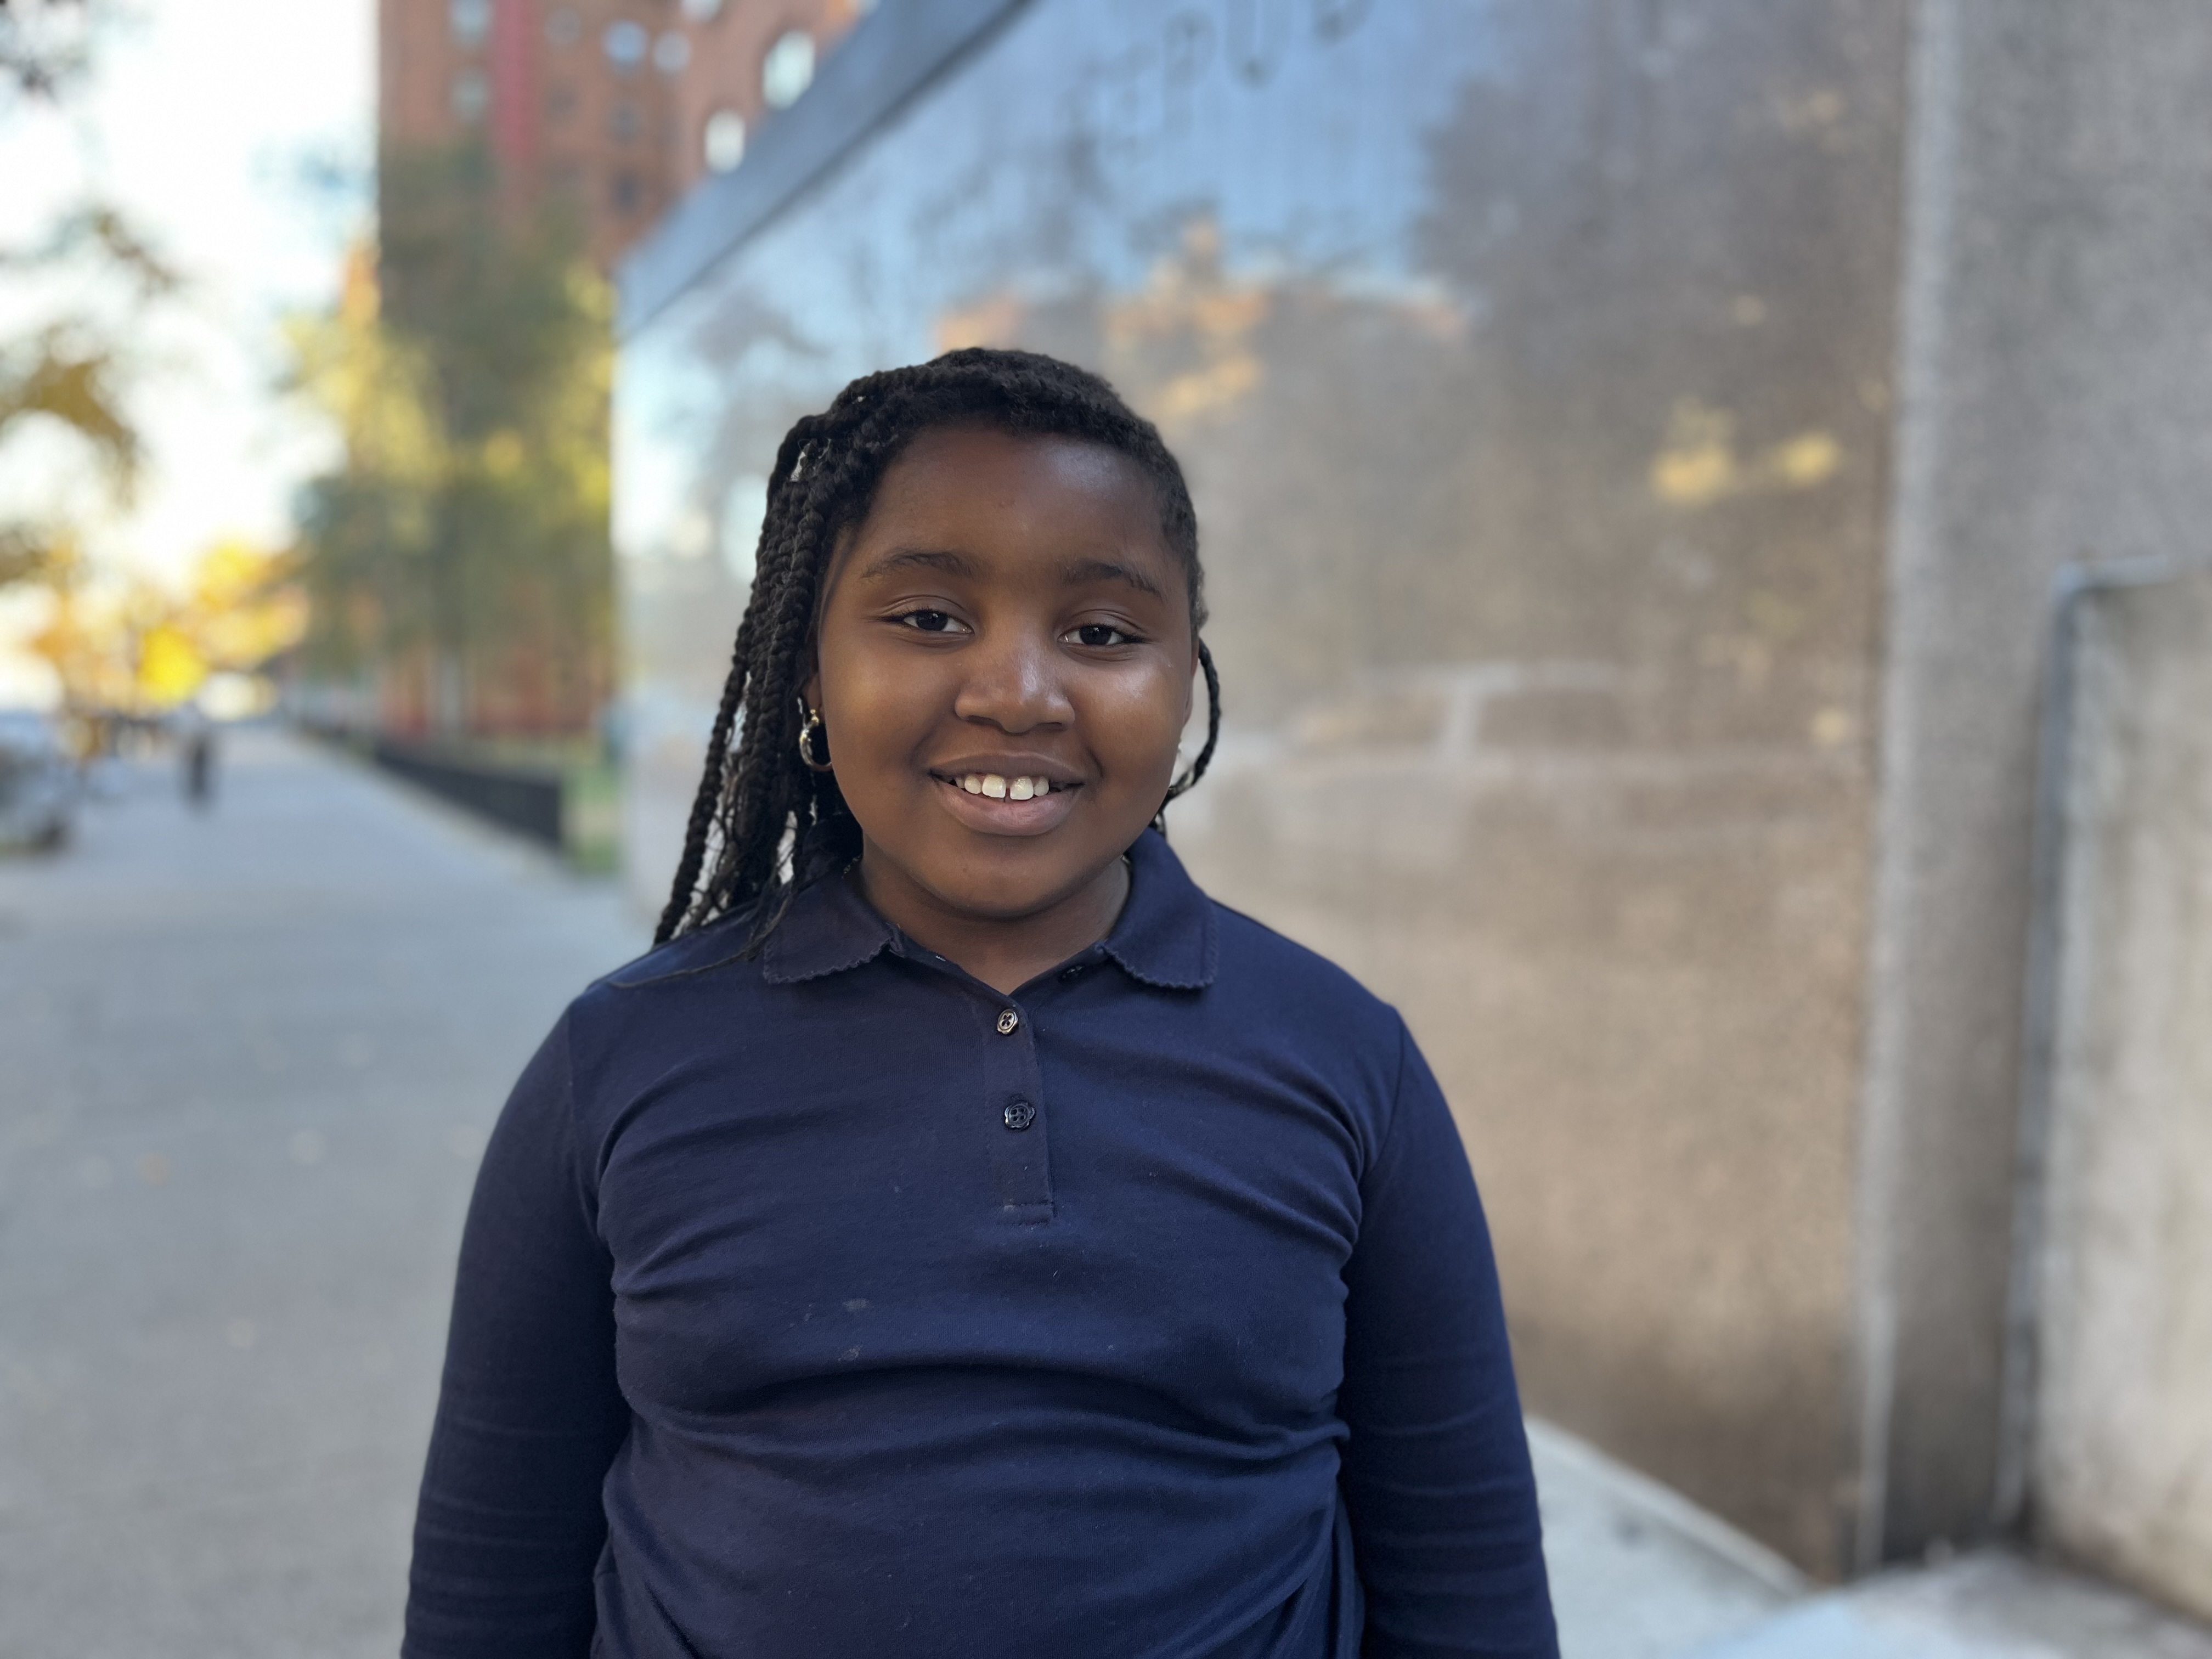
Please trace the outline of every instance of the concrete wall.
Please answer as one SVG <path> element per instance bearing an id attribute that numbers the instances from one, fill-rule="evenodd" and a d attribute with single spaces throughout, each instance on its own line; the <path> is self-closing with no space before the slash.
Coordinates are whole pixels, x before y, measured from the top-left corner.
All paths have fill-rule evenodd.
<path id="1" fill-rule="evenodd" d="M 1458 1109 L 1493 1216 L 1527 1394 L 1536 1408 L 1669 1480 L 1820 1571 L 1840 1570 L 1853 1526 L 1853 1188 L 1906 50 L 1905 0 L 1701 0 L 1654 8 L 1601 0 L 1036 0 L 687 283 L 661 276 L 704 209 L 639 267 L 618 392 L 618 517 L 636 714 L 632 801 L 641 887 L 664 881 L 748 572 L 760 478 L 786 424 L 860 371 L 969 341 L 1035 346 L 1100 368 L 1164 426 L 1194 482 L 1228 712 L 1215 775 L 1170 815 L 1176 844 L 1218 896 L 1334 955 L 1406 1011 Z M 865 55 L 886 7 L 830 62 L 815 97 Z"/>
<path id="2" fill-rule="evenodd" d="M 1867 1453 L 1863 1565 L 1987 1528 L 1997 1457 L 2029 876 L 2035 719 L 2052 573 L 2069 562 L 2176 556 L 2203 546 L 2212 508 L 2212 10 L 2192 0 L 2136 0 L 2116 9 L 2024 0 L 1923 0 L 1917 8 L 1881 757 L 1882 784 L 1862 1151 L 1861 1382 Z"/>
<path id="3" fill-rule="evenodd" d="M 2212 1618 L 2212 572 L 2179 579 L 2091 593 L 2081 603 L 2064 815 L 2058 1008 L 2039 1325 L 2042 1383 L 2034 1460 L 2037 1525 L 2048 1540 L 2080 1559 Z"/>
<path id="4" fill-rule="evenodd" d="M 1821 1572 L 1834 1575 L 1988 1530 L 1996 1510 L 2006 1381 L 2036 717 L 2051 572 L 2067 562 L 2188 546 L 2212 507 L 2212 11 L 2193 0 L 939 0 L 877 10 L 738 172 L 705 187 L 630 265 L 617 402 L 617 528 L 630 670 L 630 851 L 641 900 L 665 882 L 749 574 L 763 474 L 783 428 L 857 373 L 972 342 L 1034 345 L 1102 368 L 1162 425 L 1189 469 L 1203 525 L 1228 714 L 1216 774 L 1171 816 L 1176 845 L 1219 896 L 1331 953 L 1404 1008 L 1452 1095 L 1490 1203 L 1530 1402 Z"/>

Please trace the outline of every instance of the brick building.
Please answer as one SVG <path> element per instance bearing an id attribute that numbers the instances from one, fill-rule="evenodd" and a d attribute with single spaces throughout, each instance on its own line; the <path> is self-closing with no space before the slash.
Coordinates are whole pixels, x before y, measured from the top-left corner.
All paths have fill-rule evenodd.
<path id="1" fill-rule="evenodd" d="M 871 6 L 873 0 L 380 0 L 380 135 L 386 144 L 435 147 L 483 137 L 496 158 L 503 184 L 521 200 L 565 191 L 584 209 L 594 257 L 607 268 L 700 176 L 738 164 L 749 134 L 805 90 L 817 61 Z"/>

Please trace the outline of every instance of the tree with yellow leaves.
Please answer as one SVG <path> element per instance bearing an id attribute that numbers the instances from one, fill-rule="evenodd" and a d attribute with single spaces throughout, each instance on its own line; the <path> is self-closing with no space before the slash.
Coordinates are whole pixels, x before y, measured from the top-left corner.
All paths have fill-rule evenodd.
<path id="1" fill-rule="evenodd" d="M 52 548 L 45 577 L 49 609 L 29 645 L 55 670 L 67 705 L 79 710 L 155 714 L 179 707 L 196 696 L 214 673 L 253 673 L 297 643 L 307 629 L 307 602 L 290 558 L 237 540 L 219 544 L 201 555 L 180 590 L 136 575 L 96 570 L 72 543 L 64 541 Z"/>
<path id="2" fill-rule="evenodd" d="M 46 234 L 26 246 L 0 249 L 0 275 L 41 284 L 58 297 L 44 316 L 13 337 L 0 337 L 0 447 L 42 423 L 76 433 L 96 455 L 112 497 L 126 500 L 136 477 L 141 443 L 119 390 L 128 374 L 127 354 L 114 319 L 83 301 L 100 290 L 133 308 L 176 290 L 177 275 L 114 207 L 93 202 L 62 216 Z M 0 118 L 21 103 L 57 101 L 82 80 L 91 65 L 94 40 L 111 8 L 86 0 L 0 0 Z M 52 556 L 76 545 L 72 530 L 52 515 L 0 520 L 0 587 L 37 577 Z"/>

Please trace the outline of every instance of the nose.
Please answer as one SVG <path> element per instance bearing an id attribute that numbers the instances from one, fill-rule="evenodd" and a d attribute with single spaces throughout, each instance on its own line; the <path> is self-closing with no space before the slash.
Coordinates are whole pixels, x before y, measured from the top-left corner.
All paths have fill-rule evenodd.
<path id="1" fill-rule="evenodd" d="M 955 697 L 954 712 L 961 720 L 991 725 L 1011 735 L 1070 723 L 1074 712 L 1061 677 L 1062 661 L 1054 642 L 1044 629 L 1007 627 L 989 631 L 962 656 L 968 672 Z"/>

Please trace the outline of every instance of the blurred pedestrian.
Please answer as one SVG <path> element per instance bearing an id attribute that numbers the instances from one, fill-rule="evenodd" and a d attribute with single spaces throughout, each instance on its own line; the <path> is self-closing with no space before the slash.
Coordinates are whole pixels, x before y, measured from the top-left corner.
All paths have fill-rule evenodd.
<path id="1" fill-rule="evenodd" d="M 875 1659 L 1556 1656 L 1529 1462 L 1486 1229 L 1453 1118 L 1397 1014 L 1322 959 L 1205 897 L 1159 833 L 1161 813 L 1204 772 L 1219 720 L 1190 496 L 1158 434 L 1091 374 L 1028 353 L 969 350 L 857 382 L 787 436 L 776 464 L 753 585 L 658 949 L 579 997 L 523 1074 L 487 1151 L 463 1245 L 444 1385 L 419 1507 L 404 1654 Z M 1206 747 L 1179 781 L 1176 750 L 1202 673 L 1210 708 Z"/>
<path id="2" fill-rule="evenodd" d="M 205 811 L 212 805 L 216 758 L 216 739 L 212 724 L 199 710 L 189 707 L 181 719 L 179 737 L 185 798 L 195 810 Z"/>

